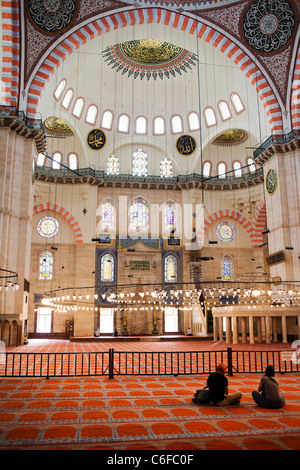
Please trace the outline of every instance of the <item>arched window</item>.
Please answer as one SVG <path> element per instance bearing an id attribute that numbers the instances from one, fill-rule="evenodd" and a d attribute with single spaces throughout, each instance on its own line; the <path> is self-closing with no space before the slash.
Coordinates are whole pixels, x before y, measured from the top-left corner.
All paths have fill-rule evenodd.
<path id="1" fill-rule="evenodd" d="M 183 132 L 183 127 L 182 120 L 181 116 L 177 115 L 173 115 L 171 119 L 171 127 L 172 133 L 179 133 Z"/>
<path id="2" fill-rule="evenodd" d="M 132 201 L 129 211 L 130 228 L 141 229 L 145 229 L 143 230 L 149 229 L 150 217 L 150 210 L 149 205 L 145 199 L 138 197 Z"/>
<path id="3" fill-rule="evenodd" d="M 225 178 L 226 176 L 226 167 L 225 163 L 222 163 L 222 162 L 218 164 L 218 177 L 221 178 Z"/>
<path id="4" fill-rule="evenodd" d="M 237 161 L 235 161 L 234 163 L 233 161 L 234 176 L 237 177 L 241 177 L 242 175 L 241 163 Z"/>
<path id="5" fill-rule="evenodd" d="M 118 122 L 118 130 L 119 132 L 128 133 L 129 131 L 129 117 L 126 115 L 124 114 L 120 116 Z"/>
<path id="6" fill-rule="evenodd" d="M 157 135 L 164 135 L 165 133 L 165 122 L 164 118 L 160 117 L 156 117 L 154 120 L 154 134 Z"/>
<path id="7" fill-rule="evenodd" d="M 66 80 L 64 78 L 59 84 L 56 89 L 54 93 L 55 98 L 57 99 L 55 100 L 59 100 L 65 88 L 66 84 Z"/>
<path id="8" fill-rule="evenodd" d="M 110 229 L 113 229 L 115 224 L 115 205 L 113 200 L 109 198 L 107 198 L 102 202 L 101 206 L 102 224 L 104 228 L 106 227 Z"/>
<path id="9" fill-rule="evenodd" d="M 141 116 L 139 116 L 136 120 L 135 126 L 135 130 L 136 134 L 140 134 L 145 135 L 147 132 L 147 121 L 145 117 Z"/>
<path id="10" fill-rule="evenodd" d="M 119 175 L 119 159 L 117 156 L 113 155 L 110 155 L 107 160 L 107 164 L 106 173 L 109 175 Z"/>
<path id="11" fill-rule="evenodd" d="M 223 121 L 228 120 L 231 116 L 230 110 L 228 105 L 226 101 L 220 101 L 218 105 L 219 110 L 221 117 Z"/>
<path id="12" fill-rule="evenodd" d="M 51 280 L 53 279 L 54 269 L 54 259 L 53 255 L 51 251 L 44 251 L 40 254 L 39 259 L 39 280 Z"/>
<path id="13" fill-rule="evenodd" d="M 213 108 L 209 107 L 206 107 L 204 111 L 204 116 L 206 123 L 207 127 L 209 127 L 215 125 L 216 125 L 217 122 L 215 112 Z"/>
<path id="14" fill-rule="evenodd" d="M 203 176 L 205 177 L 209 177 L 211 173 L 211 162 L 205 162 L 203 166 Z"/>
<path id="15" fill-rule="evenodd" d="M 78 168 L 78 158 L 76 154 L 74 153 L 70 153 L 68 156 L 68 165 L 70 169 L 75 170 Z"/>
<path id="16" fill-rule="evenodd" d="M 222 280 L 227 281 L 235 280 L 234 279 L 234 270 L 233 261 L 231 257 L 227 255 L 226 255 L 222 258 L 221 265 L 221 274 Z"/>
<path id="17" fill-rule="evenodd" d="M 167 255 L 164 260 L 164 282 L 176 282 L 177 280 L 177 258 L 173 255 Z"/>
<path id="18" fill-rule="evenodd" d="M 249 172 L 251 172 L 252 173 L 256 171 L 256 169 L 254 161 L 252 157 L 248 157 L 247 160 L 247 165 L 250 165 L 248 166 Z"/>
<path id="19" fill-rule="evenodd" d="M 112 127 L 113 117 L 113 113 L 109 110 L 108 110 L 104 112 L 102 118 L 102 122 L 101 127 L 107 129 L 111 129 Z M 126 119 L 124 118 L 128 118 L 127 119 L 129 123 L 129 119 L 127 116 L 123 116 L 123 120 L 125 121 Z M 125 127 L 127 127 L 129 126 L 124 122 Z M 123 132 L 128 132 L 128 127 L 126 131 L 125 129 Z M 120 126 L 120 119 L 119 121 L 119 128 Z M 121 117 L 120 118 L 121 120 Z"/>
<path id="20" fill-rule="evenodd" d="M 52 168 L 55 169 L 60 169 L 60 163 L 62 163 L 62 154 L 59 152 L 55 152 L 52 156 L 53 160 L 52 161 Z"/>
<path id="21" fill-rule="evenodd" d="M 70 105 L 71 101 L 73 97 L 73 91 L 72 89 L 68 89 L 66 93 L 62 102 L 62 106 L 66 109 L 68 109 Z"/>
<path id="22" fill-rule="evenodd" d="M 188 116 L 188 120 L 189 130 L 191 131 L 195 130 L 199 130 L 200 128 L 200 123 L 198 114 L 195 112 L 190 112 Z"/>
<path id="23" fill-rule="evenodd" d="M 45 155 L 41 153 L 40 152 L 36 158 L 36 165 L 39 166 L 43 166 L 45 162 Z"/>
<path id="24" fill-rule="evenodd" d="M 230 98 L 236 112 L 237 113 L 238 113 L 242 112 L 245 108 L 241 100 L 241 99 L 237 93 L 232 93 Z"/>
<path id="25" fill-rule="evenodd" d="M 160 175 L 163 179 L 164 178 L 172 177 L 172 162 L 168 158 L 164 158 L 160 163 Z"/>
<path id="26" fill-rule="evenodd" d="M 84 105 L 84 101 L 83 98 L 77 98 L 74 105 L 72 113 L 75 117 L 80 118 Z"/>
<path id="27" fill-rule="evenodd" d="M 114 280 L 114 258 L 111 254 L 107 253 L 101 257 L 100 264 L 100 270 L 101 282 L 113 282 Z"/>
<path id="28" fill-rule="evenodd" d="M 96 121 L 97 113 L 98 115 L 98 109 L 96 105 L 90 105 L 87 110 L 86 119 L 85 119 L 88 124 L 94 125 Z"/>
<path id="29" fill-rule="evenodd" d="M 147 153 L 142 150 L 143 149 L 139 149 L 133 153 L 133 176 L 147 176 L 147 166 L 148 168 L 147 161 Z"/>
<path id="30" fill-rule="evenodd" d="M 175 203 L 171 201 L 168 201 L 165 205 L 165 227 L 168 232 L 169 232 L 174 229 L 175 225 Z"/>

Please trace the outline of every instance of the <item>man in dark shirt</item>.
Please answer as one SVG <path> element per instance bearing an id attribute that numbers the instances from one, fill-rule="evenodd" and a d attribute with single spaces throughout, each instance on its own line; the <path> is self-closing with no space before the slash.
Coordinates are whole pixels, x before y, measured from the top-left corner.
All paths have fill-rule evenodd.
<path id="1" fill-rule="evenodd" d="M 224 364 L 219 364 L 216 371 L 210 374 L 207 381 L 207 384 L 209 388 L 209 403 L 213 405 L 222 406 L 239 404 L 242 396 L 242 392 L 236 392 L 230 395 L 228 393 L 228 380 L 226 376 L 225 377 L 226 365 Z"/>

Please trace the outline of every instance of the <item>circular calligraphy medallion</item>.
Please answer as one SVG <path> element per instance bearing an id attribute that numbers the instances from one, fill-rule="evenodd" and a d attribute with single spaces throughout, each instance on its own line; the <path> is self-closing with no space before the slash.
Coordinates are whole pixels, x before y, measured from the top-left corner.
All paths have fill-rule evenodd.
<path id="1" fill-rule="evenodd" d="M 236 230 L 234 226 L 229 222 L 222 222 L 217 226 L 216 233 L 217 237 L 222 241 L 225 242 L 229 242 L 233 240 L 235 238 L 236 234 Z"/>
<path id="2" fill-rule="evenodd" d="M 106 137 L 104 133 L 101 129 L 92 129 L 94 130 L 90 131 L 87 137 L 87 143 L 89 147 L 93 150 L 97 151 L 103 148 L 106 142 Z"/>
<path id="3" fill-rule="evenodd" d="M 32 23 L 46 34 L 53 34 L 63 31 L 72 24 L 75 19 L 78 6 L 76 0 L 27 0 L 26 4 L 29 17 Z"/>
<path id="4" fill-rule="evenodd" d="M 54 237 L 58 232 L 59 230 L 59 224 L 56 218 L 50 216 L 46 216 L 44 217 L 43 217 L 38 221 L 37 228 L 38 233 L 43 237 L 48 238 Z"/>
<path id="5" fill-rule="evenodd" d="M 176 148 L 179 153 L 184 156 L 188 156 L 192 154 L 195 151 L 196 147 L 196 142 L 194 138 L 192 136 L 188 135 L 181 135 L 177 140 L 176 144 Z"/>
<path id="6" fill-rule="evenodd" d="M 269 0 L 267 3 L 266 0 L 256 0 L 250 7 L 245 14 L 242 28 L 245 39 L 251 48 L 263 53 L 270 53 L 275 52 L 281 49 L 289 42 L 295 31 L 297 22 L 295 13 L 289 1 L 285 0 Z"/>
<path id="7" fill-rule="evenodd" d="M 272 168 L 267 172 L 265 183 L 266 185 L 266 190 L 269 195 L 273 195 L 275 193 L 277 186 L 277 175 L 276 171 Z"/>

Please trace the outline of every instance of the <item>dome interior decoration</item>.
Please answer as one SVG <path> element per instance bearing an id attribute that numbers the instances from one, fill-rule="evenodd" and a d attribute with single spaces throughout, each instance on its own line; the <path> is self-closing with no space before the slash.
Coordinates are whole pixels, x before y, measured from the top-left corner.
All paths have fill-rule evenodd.
<path id="1" fill-rule="evenodd" d="M 147 81 L 152 77 L 155 81 L 158 77 L 162 79 L 165 77 L 170 78 L 170 74 L 175 77 L 176 73 L 181 75 L 181 71 L 187 72 L 187 70 L 196 65 L 197 57 L 194 53 L 180 47 L 161 40 L 151 39 L 133 40 L 109 46 L 103 52 L 104 59 L 110 66 L 118 71 L 122 70 L 122 74 L 127 73 L 129 78 L 133 73 L 134 78 L 140 77 L 142 80 L 146 75 Z"/>

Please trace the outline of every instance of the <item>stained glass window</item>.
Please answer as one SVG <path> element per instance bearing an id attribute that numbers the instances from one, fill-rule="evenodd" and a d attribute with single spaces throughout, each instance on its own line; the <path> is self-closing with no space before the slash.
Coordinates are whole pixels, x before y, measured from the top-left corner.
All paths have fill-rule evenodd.
<path id="1" fill-rule="evenodd" d="M 172 177 L 172 163 L 168 158 L 164 158 L 160 163 L 160 176 L 163 178 Z"/>
<path id="2" fill-rule="evenodd" d="M 222 222 L 217 226 L 216 233 L 217 237 L 222 241 L 224 242 L 228 242 L 233 241 L 236 235 L 236 230 L 234 226 L 229 222 Z"/>
<path id="3" fill-rule="evenodd" d="M 45 251 L 40 254 L 39 261 L 39 280 L 52 280 L 53 278 L 54 257 L 50 251 Z"/>
<path id="4" fill-rule="evenodd" d="M 164 261 L 164 282 L 176 282 L 177 280 L 177 261 L 176 257 L 172 255 L 167 255 Z"/>
<path id="5" fill-rule="evenodd" d="M 139 149 L 133 153 L 133 176 L 147 176 L 147 153 L 142 150 L 143 149 Z"/>
<path id="6" fill-rule="evenodd" d="M 112 255 L 108 253 L 104 254 L 101 258 L 100 268 L 101 272 L 101 281 L 104 282 L 110 282 L 114 281 L 114 259 Z"/>
<path id="7" fill-rule="evenodd" d="M 107 168 L 106 173 L 109 175 L 119 175 L 119 158 L 114 155 L 112 155 L 108 157 L 107 164 Z"/>
<path id="8" fill-rule="evenodd" d="M 115 212 L 114 202 L 110 199 L 108 198 L 103 201 L 102 206 L 102 217 L 103 225 L 109 228 L 114 228 Z"/>
<path id="9" fill-rule="evenodd" d="M 233 280 L 233 262 L 231 257 L 226 255 L 226 256 L 223 257 L 221 265 L 221 274 L 222 280 L 227 281 Z"/>
<path id="10" fill-rule="evenodd" d="M 49 216 L 46 216 L 39 219 L 37 226 L 37 230 L 40 236 L 47 238 L 49 238 L 53 237 L 58 233 L 59 229 L 59 224 L 57 219 L 53 217 Z"/>
<path id="11" fill-rule="evenodd" d="M 130 207 L 129 215 L 130 219 L 130 226 L 136 228 L 149 229 L 150 213 L 150 211 L 148 203 L 142 198 L 136 198 L 136 199 L 132 201 L 132 203 Z"/>
<path id="12" fill-rule="evenodd" d="M 166 228 L 167 230 L 171 230 L 174 228 L 175 222 L 175 205 L 172 201 L 168 201 L 165 206 L 165 222 Z"/>

